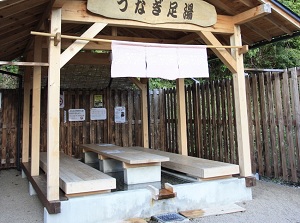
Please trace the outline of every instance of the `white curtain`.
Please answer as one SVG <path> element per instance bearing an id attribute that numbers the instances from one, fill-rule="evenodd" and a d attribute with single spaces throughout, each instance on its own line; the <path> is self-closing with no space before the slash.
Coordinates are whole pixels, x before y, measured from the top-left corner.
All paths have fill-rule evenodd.
<path id="1" fill-rule="evenodd" d="M 135 77 L 158 78 L 173 80 L 178 78 L 199 77 L 209 77 L 206 46 L 194 45 L 159 44 L 147 43 L 141 43 L 121 41 L 112 41 L 112 56 L 111 77 Z"/>

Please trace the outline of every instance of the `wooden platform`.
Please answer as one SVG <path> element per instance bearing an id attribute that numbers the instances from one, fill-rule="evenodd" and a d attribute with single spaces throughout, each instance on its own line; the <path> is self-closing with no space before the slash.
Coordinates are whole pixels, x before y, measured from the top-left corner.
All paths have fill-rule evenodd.
<path id="1" fill-rule="evenodd" d="M 60 153 L 60 168 L 59 172 L 60 178 L 60 188 L 68 195 L 72 195 L 81 193 L 102 192 L 110 192 L 110 190 L 116 188 L 116 180 L 113 178 L 77 160 L 73 159 L 73 158 L 62 153 Z M 47 153 L 43 151 L 40 155 L 40 167 L 47 173 Z"/>
<path id="2" fill-rule="evenodd" d="M 99 155 L 100 170 L 104 172 L 114 172 L 122 170 L 124 171 L 124 181 L 126 185 L 145 183 L 161 181 L 161 163 L 169 160 L 169 158 L 165 156 L 149 153 L 125 147 L 116 146 L 111 144 L 84 144 L 78 146 L 82 148 L 84 153 L 90 152 L 95 153 Z"/>
<path id="3" fill-rule="evenodd" d="M 34 189 L 43 205 L 47 210 L 49 214 L 54 214 L 61 213 L 61 201 L 67 200 L 67 199 L 61 192 L 60 195 L 60 200 L 58 201 L 48 201 L 47 198 L 47 181 L 46 176 L 45 174 L 41 174 L 37 176 L 32 177 L 30 173 L 31 171 L 31 166 L 30 162 L 24 162 L 26 163 L 21 163 L 21 167 L 24 172 L 24 173 Z"/>
<path id="4" fill-rule="evenodd" d="M 118 160 L 127 164 L 145 164 L 162 162 L 169 161 L 169 158 L 165 156 L 157 154 L 149 153 L 144 151 L 132 149 L 132 148 L 117 146 L 110 144 L 83 144 L 79 146 L 81 148 L 85 150 L 83 151 L 91 151 L 99 154 L 102 156 Z"/>
<path id="5" fill-rule="evenodd" d="M 238 165 L 221 162 L 215 161 L 199 158 L 187 156 L 156 150 L 143 148 L 144 147 L 129 147 L 132 149 L 136 149 L 136 150 L 163 156 L 169 157 L 170 161 L 162 163 L 163 167 L 174 170 L 180 172 L 202 179 L 209 179 L 225 177 L 230 176 L 234 174 L 239 174 L 239 167 Z"/>

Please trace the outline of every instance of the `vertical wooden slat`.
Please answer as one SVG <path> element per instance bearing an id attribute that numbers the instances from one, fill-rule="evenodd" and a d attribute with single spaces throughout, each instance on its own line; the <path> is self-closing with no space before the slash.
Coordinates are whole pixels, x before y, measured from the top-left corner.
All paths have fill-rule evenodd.
<path id="1" fill-rule="evenodd" d="M 172 134 L 171 129 L 171 117 L 170 119 L 171 114 L 170 95 L 170 89 L 167 89 L 166 92 L 166 109 L 167 107 L 166 115 L 167 131 L 167 148 L 166 148 L 168 152 L 173 152 L 171 142 L 171 138 Z"/>
<path id="2" fill-rule="evenodd" d="M 69 117 L 68 115 L 67 122 L 67 137 L 68 151 L 67 155 L 73 155 L 72 149 L 73 147 L 72 143 L 72 139 L 73 133 L 72 135 L 73 129 L 72 122 L 69 121 Z M 67 112 L 68 114 L 68 110 L 73 108 L 72 105 L 72 95 L 71 91 L 68 91 L 66 97 Z"/>
<path id="3" fill-rule="evenodd" d="M 135 129 L 136 145 L 138 146 L 142 146 L 141 128 L 140 119 L 141 121 L 140 102 L 140 96 L 139 92 L 136 91 L 134 95 L 135 101 L 136 102 L 134 107 L 135 111 Z"/>
<path id="4" fill-rule="evenodd" d="M 192 93 L 194 101 L 192 108 L 193 109 L 194 117 L 195 135 L 195 156 L 197 157 L 201 157 L 201 152 L 202 147 L 201 142 L 202 144 L 201 135 L 201 131 L 203 126 L 201 124 L 201 118 L 200 101 L 200 97 L 201 95 L 199 89 L 199 85 L 198 83 L 194 83 L 192 87 Z"/>
<path id="5" fill-rule="evenodd" d="M 219 81 L 215 81 L 216 97 L 216 121 L 217 135 L 216 135 L 218 146 L 217 145 L 218 151 L 218 161 L 224 161 L 224 151 L 222 139 L 223 135 L 222 130 L 223 125 L 222 120 L 222 105 L 220 101 L 221 97 L 221 93 L 220 90 L 221 86 L 221 82 Z"/>
<path id="6" fill-rule="evenodd" d="M 295 68 L 294 67 L 291 71 L 291 95 L 292 101 L 293 115 L 295 119 L 296 124 L 295 127 L 296 148 L 296 157 L 298 165 L 297 166 L 298 171 L 300 171 L 300 110 L 299 95 L 299 91 L 297 77 L 297 69 Z M 300 176 L 298 180 L 299 182 L 300 180 Z"/>
<path id="7" fill-rule="evenodd" d="M 160 135 L 160 140 L 161 144 L 160 148 L 161 150 L 166 151 L 166 146 L 167 148 L 166 141 L 167 130 L 166 113 L 166 109 L 167 111 L 166 105 L 165 94 L 166 96 L 165 89 L 161 89 L 159 90 L 160 100 Z"/>
<path id="8" fill-rule="evenodd" d="M 222 80 L 221 85 L 221 93 L 222 111 L 222 125 L 223 137 L 224 155 L 224 161 L 228 163 L 230 162 L 228 150 L 228 136 L 227 132 L 228 128 L 227 129 L 228 124 L 226 114 L 226 102 L 229 100 L 226 98 L 227 88 L 226 90 L 225 80 Z"/>
<path id="9" fill-rule="evenodd" d="M 132 125 L 133 119 L 133 112 L 134 106 L 133 108 L 134 103 L 133 98 L 133 92 L 134 91 L 130 90 L 129 89 L 127 97 L 128 103 L 128 117 L 127 115 L 128 119 L 128 146 L 133 146 L 133 123 Z"/>
<path id="10" fill-rule="evenodd" d="M 31 70 L 28 66 L 25 69 L 23 88 L 24 88 L 23 93 L 23 121 L 22 146 L 22 162 L 28 162 L 29 160 L 29 142 L 30 138 L 29 137 L 30 131 L 29 127 L 30 119 L 30 85 L 31 80 L 30 79 L 31 74 Z M 3 115 L 3 120 L 5 120 L 4 117 Z M 4 105 L 4 100 L 3 102 L 3 107 Z M 5 109 L 5 107 L 2 108 Z M 4 99 L 4 94 L 3 97 Z M 4 111 L 3 114 L 4 116 Z"/>
<path id="11" fill-rule="evenodd" d="M 210 91 L 210 84 L 211 83 L 207 82 L 206 87 L 206 103 L 205 108 L 206 106 L 206 111 L 207 129 L 207 143 L 206 154 L 205 158 L 207 159 L 211 159 L 212 143 L 212 136 L 211 131 L 212 133 L 211 126 L 212 128 L 211 121 L 211 108 Z"/>
<path id="12" fill-rule="evenodd" d="M 90 121 L 90 134 L 89 132 L 90 143 L 92 144 L 96 143 L 95 134 L 95 122 L 97 121 L 91 120 Z M 89 107 L 92 108 L 94 104 L 94 96 L 95 92 L 93 91 L 90 92 L 89 103 Z"/>
<path id="13" fill-rule="evenodd" d="M 160 148 L 159 141 L 159 120 L 160 112 L 159 107 L 160 109 L 159 102 L 159 91 L 156 89 L 155 88 L 153 92 L 154 94 L 154 104 L 153 102 L 154 108 L 154 131 L 153 135 L 155 136 L 154 138 L 154 142 L 152 144 L 154 149 L 158 149 Z"/>
<path id="14" fill-rule="evenodd" d="M 88 101 L 88 97 L 87 99 L 89 91 L 84 91 L 82 95 L 83 99 L 82 101 L 82 105 L 86 112 L 86 120 L 82 122 L 82 143 L 85 144 L 87 143 L 87 122 L 90 121 L 90 110 L 89 103 L 87 103 Z"/>
<path id="15" fill-rule="evenodd" d="M 76 121 L 75 124 L 75 138 L 74 142 L 75 142 L 73 146 L 75 150 L 75 157 L 79 157 L 80 154 L 79 147 L 78 147 L 80 143 L 79 144 L 80 140 L 79 138 L 80 136 L 80 126 L 81 122 Z M 79 109 L 81 108 L 80 105 L 80 97 L 81 91 L 75 91 L 75 109 Z"/>
<path id="16" fill-rule="evenodd" d="M 272 81 L 271 73 L 267 73 L 266 76 L 267 84 L 268 98 L 267 96 L 268 104 L 268 110 L 270 126 L 270 133 L 271 151 L 271 155 L 273 159 L 273 168 L 274 174 L 276 178 L 279 177 L 278 157 L 276 141 L 276 125 L 275 120 L 274 101 L 274 93 Z"/>
<path id="17" fill-rule="evenodd" d="M 208 151 L 207 142 L 207 124 L 206 120 L 207 118 L 206 114 L 207 109 L 206 104 L 206 87 L 205 89 L 206 84 L 201 84 L 201 95 L 202 101 L 201 105 L 202 109 L 202 122 L 203 134 L 201 135 L 203 138 L 203 148 L 201 148 L 202 153 L 201 157 L 203 158 L 207 158 L 207 149 Z"/>
<path id="18" fill-rule="evenodd" d="M 115 97 L 116 91 L 114 90 L 110 90 L 110 119 L 108 123 L 109 123 L 110 129 L 110 143 L 115 144 L 116 144 L 115 133 L 116 123 L 114 121 L 115 118 L 114 117 L 115 100 Z"/>
<path id="19" fill-rule="evenodd" d="M 266 111 L 267 103 L 266 105 L 265 82 L 264 75 L 263 72 L 260 76 L 259 74 L 259 83 L 260 103 L 260 110 L 262 122 L 262 127 L 263 145 L 264 151 L 263 156 L 264 154 L 264 160 L 265 168 L 267 176 L 270 176 L 271 174 L 271 165 L 270 154 L 269 135 L 268 131 L 269 127 L 268 122 L 268 116 Z"/>
<path id="20" fill-rule="evenodd" d="M 8 96 L 4 92 L 2 96 L 3 97 L 3 101 L 2 116 L 3 123 L 2 130 L 2 137 L 1 154 L 1 166 L 2 168 L 6 168 L 8 165 L 7 156 L 8 158 L 7 147 L 7 139 L 8 131 L 7 125 L 8 127 L 7 119 L 8 121 L 8 116 L 9 108 L 8 110 L 9 100 L 7 100 Z"/>
<path id="21" fill-rule="evenodd" d="M 126 122 L 122 124 L 122 146 L 128 147 L 128 141 L 129 135 L 128 128 L 129 124 L 128 117 L 129 117 L 128 113 L 128 91 L 123 91 L 121 94 L 121 105 L 125 107 L 126 118 Z"/>
<path id="22" fill-rule="evenodd" d="M 173 133 L 173 137 L 172 142 L 173 140 L 173 146 L 175 153 L 180 153 L 179 148 L 179 142 L 177 136 L 178 138 L 178 133 L 180 130 L 176 118 L 177 120 L 177 103 L 178 103 L 176 99 L 176 94 L 177 96 L 176 90 L 177 89 L 173 88 L 172 93 L 172 100 L 173 104 L 172 109 L 172 115 Z M 183 144 L 186 144 L 186 136 L 185 137 L 185 143 Z M 185 125 L 186 126 L 186 121 L 183 122 Z M 185 103 L 184 103 L 183 107 L 185 108 Z M 182 134 L 184 134 L 186 135 L 186 132 Z M 182 98 L 181 100 L 183 100 Z M 185 98 L 184 101 L 185 102 Z M 184 128 L 186 129 L 186 127 Z M 185 117 L 184 118 L 185 120 Z"/>
<path id="23" fill-rule="evenodd" d="M 229 141 L 230 162 L 231 163 L 235 163 L 234 154 L 234 123 L 233 116 L 232 99 L 233 101 L 231 86 L 231 82 L 230 80 L 226 80 L 226 88 L 227 104 L 228 123 Z"/>
<path id="24" fill-rule="evenodd" d="M 291 110 L 290 95 L 288 79 L 288 73 L 286 70 L 283 74 L 283 83 L 282 88 L 283 92 L 284 110 L 284 116 L 286 120 L 287 123 L 286 134 L 288 146 L 289 166 L 291 173 L 292 178 L 291 178 L 293 182 L 297 182 L 298 178 L 297 176 L 297 172 L 295 166 L 295 151 L 293 135 L 293 127 Z"/>
<path id="25" fill-rule="evenodd" d="M 218 129 L 216 119 L 216 99 L 216 95 L 215 82 L 213 81 L 210 82 L 211 90 L 211 97 L 210 104 L 212 116 L 211 117 L 211 132 L 212 140 L 211 138 L 210 156 L 210 160 L 218 160 L 218 149 L 219 151 L 218 144 Z"/>
<path id="26" fill-rule="evenodd" d="M 263 175 L 264 173 L 264 169 L 263 156 L 261 138 L 261 131 L 259 111 L 258 91 L 257 76 L 257 75 L 253 75 L 252 82 L 253 103 L 254 112 L 255 126 L 255 135 L 256 145 L 256 149 L 258 164 L 258 170 L 260 175 Z"/>
<path id="27" fill-rule="evenodd" d="M 277 73 L 273 76 L 275 76 L 275 95 L 276 107 L 276 111 L 278 122 L 278 130 L 279 140 L 279 144 L 281 159 L 281 165 L 283 178 L 284 180 L 288 180 L 288 173 L 287 168 L 286 155 L 284 139 L 284 124 L 282 107 L 282 103 L 281 92 L 279 74 Z"/>
<path id="28" fill-rule="evenodd" d="M 154 149 L 155 141 L 155 119 L 154 121 L 155 111 L 154 96 L 154 92 L 153 90 L 149 90 L 149 100 L 150 108 L 148 110 L 150 113 L 150 122 L 149 124 L 150 128 L 150 132 L 149 132 L 151 140 L 150 140 L 149 144 L 150 148 Z"/>
<path id="29" fill-rule="evenodd" d="M 253 125 L 252 108 L 251 100 L 252 102 L 251 93 L 250 80 L 249 76 L 248 76 L 245 81 L 246 81 L 246 89 L 247 95 L 246 93 L 247 99 L 248 116 L 249 124 L 249 132 L 250 150 L 251 157 L 252 171 L 254 173 L 256 173 L 257 169 L 255 157 L 255 151 L 253 137 L 253 131 L 254 133 Z"/>

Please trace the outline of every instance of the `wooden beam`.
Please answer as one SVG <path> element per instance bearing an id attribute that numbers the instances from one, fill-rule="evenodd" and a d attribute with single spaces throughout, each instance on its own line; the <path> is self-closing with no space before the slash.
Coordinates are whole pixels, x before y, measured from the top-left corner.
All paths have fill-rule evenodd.
<path id="1" fill-rule="evenodd" d="M 196 33 L 191 33 L 183 37 L 181 37 L 181 38 L 177 40 L 177 44 L 187 44 L 192 42 L 195 41 L 195 40 L 200 38 L 198 34 Z"/>
<path id="2" fill-rule="evenodd" d="M 272 36 L 270 34 L 263 30 L 255 26 L 251 25 L 249 23 L 245 25 L 248 27 L 246 28 L 248 28 L 262 37 L 268 40 L 269 41 L 273 40 L 272 39 Z"/>
<path id="3" fill-rule="evenodd" d="M 129 20 L 125 20 L 111 19 L 92 14 L 87 11 L 86 5 L 86 1 L 69 1 L 63 5 L 62 10 L 62 18 L 63 22 L 72 23 L 84 22 L 87 23 L 95 23 L 95 22 L 108 24 L 112 26 L 129 27 L 141 28 L 152 29 L 156 29 L 171 30 L 195 32 L 200 31 L 209 31 L 215 33 L 222 33 L 233 34 L 233 22 L 231 16 L 218 15 L 217 22 L 214 26 L 210 27 L 201 27 L 196 25 L 188 24 L 150 24 Z"/>
<path id="4" fill-rule="evenodd" d="M 275 5 L 271 0 L 260 0 L 260 2 L 265 3 L 266 3 L 270 4 L 273 11 L 284 18 L 285 19 L 290 23 L 294 25 L 299 31 L 300 29 L 300 25 L 299 20 L 298 20 L 295 18 L 291 16 L 284 10 Z"/>
<path id="5" fill-rule="evenodd" d="M 254 20 L 261 17 L 271 13 L 271 6 L 268 4 L 263 4 L 261 5 L 244 12 L 234 16 L 233 19 L 233 20 L 236 25 L 240 25 Z"/>
<path id="6" fill-rule="evenodd" d="M 178 135 L 177 133 L 178 141 L 178 146 L 179 154 L 187 156 L 188 155 L 187 140 L 187 136 L 186 117 L 186 105 L 184 81 L 184 78 L 180 78 L 176 80 L 176 84 L 177 102 L 177 106 L 178 114 L 177 112 L 178 122 Z"/>
<path id="7" fill-rule="evenodd" d="M 250 8 L 253 7 L 253 1 L 251 0 L 240 0 L 238 1 Z"/>
<path id="8" fill-rule="evenodd" d="M 31 154 L 31 176 L 38 176 L 39 174 L 39 167 L 40 147 L 40 107 L 41 101 L 40 103 L 41 97 L 41 74 L 42 70 L 41 67 L 34 67 L 33 72 L 33 86 L 32 107 L 32 133 Z M 35 37 L 34 52 L 34 61 L 41 61 L 42 57 L 42 41 L 41 37 Z"/>
<path id="9" fill-rule="evenodd" d="M 141 91 L 141 103 L 142 119 L 142 123 L 143 135 L 142 133 L 143 141 L 143 147 L 145 148 L 149 148 L 149 136 L 148 125 L 149 127 L 148 118 L 148 101 L 147 96 L 148 92 L 147 85 L 148 79 L 146 78 L 141 78 L 141 80 L 139 80 L 136 78 L 130 78 L 130 79 Z"/>
<path id="10" fill-rule="evenodd" d="M 62 6 L 69 0 L 55 0 L 53 4 L 53 8 L 62 8 Z"/>
<path id="11" fill-rule="evenodd" d="M 24 96 L 23 103 L 23 124 L 22 143 L 22 163 L 25 163 L 29 161 L 29 151 L 30 131 L 30 100 L 31 80 L 31 69 L 28 67 L 26 67 L 24 77 L 24 89 L 23 98 Z"/>
<path id="12" fill-rule="evenodd" d="M 235 60 L 226 49 L 222 48 L 212 48 L 212 50 L 220 59 L 228 68 L 232 73 L 236 73 L 237 68 L 236 66 L 236 62 Z M 217 45 L 222 45 L 217 39 L 211 32 L 206 32 L 202 31 L 197 33 L 204 41 L 206 44 Z"/>
<path id="13" fill-rule="evenodd" d="M 61 46 L 60 42 L 56 47 L 54 44 L 54 38 L 51 38 L 49 42 L 49 60 L 48 83 L 48 90 L 47 121 L 47 164 L 48 162 L 47 171 L 47 197 L 48 201 L 59 200 L 59 150 L 60 152 L 59 143 L 59 118 L 60 120 L 59 111 L 60 82 L 60 56 Z M 50 32 L 53 33 L 61 32 L 61 9 L 52 9 L 51 20 Z"/>
<path id="14" fill-rule="evenodd" d="M 97 53 L 85 52 L 83 53 L 78 53 L 67 63 L 71 64 L 90 65 L 110 65 L 111 63 L 111 61 L 110 54 L 106 53 Z"/>
<path id="15" fill-rule="evenodd" d="M 3 65 L 21 66 L 34 66 L 32 67 L 36 66 L 41 67 L 39 66 L 44 66 L 46 67 L 50 65 L 48 63 L 34 62 L 16 62 L 4 61 L 0 61 L 0 66 Z"/>
<path id="16" fill-rule="evenodd" d="M 277 20 L 273 18 L 274 17 L 270 15 L 268 16 L 267 16 L 263 19 L 271 23 L 283 31 L 289 35 L 292 35 L 293 33 L 292 31 L 288 29 L 285 25 L 281 23 Z"/>
<path id="17" fill-rule="evenodd" d="M 66 49 L 61 55 L 60 60 L 60 68 L 61 68 L 75 55 L 88 43 L 88 41 L 76 40 L 73 44 Z M 81 37 L 86 38 L 92 38 L 96 36 L 107 24 L 101 23 L 94 23 L 86 32 L 81 35 Z"/>
<path id="18" fill-rule="evenodd" d="M 234 95 L 235 105 L 236 123 L 237 133 L 238 149 L 240 172 L 241 177 L 247 177 L 252 175 L 251 164 L 250 149 L 249 134 L 249 130 L 247 110 L 247 103 L 245 81 L 243 55 L 240 55 L 237 49 L 232 49 L 231 51 L 233 56 L 236 60 L 237 68 L 236 72 L 233 73 Z M 231 44 L 236 45 L 241 45 L 242 43 L 240 26 L 235 26 L 234 28 L 235 32 L 233 36 L 231 36 Z"/>

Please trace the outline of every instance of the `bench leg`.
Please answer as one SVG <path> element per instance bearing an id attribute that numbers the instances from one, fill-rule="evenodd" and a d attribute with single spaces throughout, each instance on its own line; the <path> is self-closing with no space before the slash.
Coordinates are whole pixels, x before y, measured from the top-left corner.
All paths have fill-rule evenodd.
<path id="1" fill-rule="evenodd" d="M 98 154 L 93 152 L 84 152 L 84 163 L 97 163 L 98 161 Z"/>
<path id="2" fill-rule="evenodd" d="M 134 184 L 145 183 L 152 182 L 161 181 L 161 166 L 147 166 L 149 167 L 144 167 L 128 168 L 124 169 L 124 180 L 125 184 L 129 185 Z"/>
<path id="3" fill-rule="evenodd" d="M 111 159 L 102 159 L 104 160 L 99 160 L 99 170 L 105 173 L 114 172 L 116 172 L 123 171 L 123 167 L 122 162 L 117 160 Z"/>

